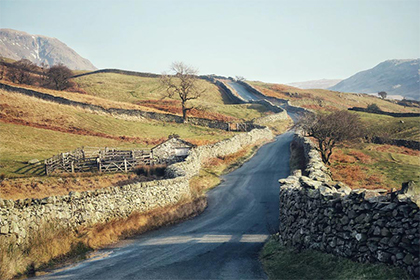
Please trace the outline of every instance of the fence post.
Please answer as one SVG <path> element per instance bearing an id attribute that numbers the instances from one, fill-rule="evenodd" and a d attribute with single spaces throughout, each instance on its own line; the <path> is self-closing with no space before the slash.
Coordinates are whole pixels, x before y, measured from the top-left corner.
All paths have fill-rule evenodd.
<path id="1" fill-rule="evenodd" d="M 74 173 L 74 161 L 71 161 L 71 172 Z"/>
<path id="2" fill-rule="evenodd" d="M 127 162 L 125 158 L 124 160 L 124 170 L 126 174 L 127 172 Z"/>

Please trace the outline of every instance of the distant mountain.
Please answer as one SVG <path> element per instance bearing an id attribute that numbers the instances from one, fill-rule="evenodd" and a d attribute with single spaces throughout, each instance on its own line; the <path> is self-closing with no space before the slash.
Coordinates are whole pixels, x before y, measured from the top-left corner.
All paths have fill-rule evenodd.
<path id="1" fill-rule="evenodd" d="M 286 84 L 292 86 L 297 87 L 303 89 L 326 89 L 335 85 L 341 81 L 343 80 L 339 79 L 322 79 L 320 80 L 315 80 L 299 82 L 288 83 Z"/>
<path id="2" fill-rule="evenodd" d="M 46 64 L 50 66 L 61 63 L 74 70 L 95 70 L 96 68 L 90 61 L 82 57 L 65 44 L 57 39 L 39 35 L 32 35 L 25 32 L 8 29 L 0 29 L 0 56 L 18 60 L 25 58 L 39 65 L 42 63 Z"/>
<path id="3" fill-rule="evenodd" d="M 420 86 L 419 69 L 420 59 L 395 59 L 384 61 L 371 69 L 359 72 L 352 76 L 329 88 L 331 90 L 345 92 L 370 93 L 377 93 L 381 91 L 387 92 L 388 96 L 392 95 L 397 96 L 404 97 L 408 99 L 420 100 Z"/>

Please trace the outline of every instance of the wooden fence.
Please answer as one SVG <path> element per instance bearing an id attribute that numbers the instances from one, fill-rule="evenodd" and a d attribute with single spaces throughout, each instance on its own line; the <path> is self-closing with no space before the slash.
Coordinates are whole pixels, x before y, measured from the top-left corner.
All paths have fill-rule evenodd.
<path id="1" fill-rule="evenodd" d="M 48 175 L 55 171 L 67 172 L 71 173 L 80 172 L 127 172 L 132 170 L 139 165 L 152 165 L 154 161 L 151 150 L 119 150 L 112 148 L 105 148 L 83 147 L 70 152 L 62 153 L 45 160 L 45 173 Z"/>

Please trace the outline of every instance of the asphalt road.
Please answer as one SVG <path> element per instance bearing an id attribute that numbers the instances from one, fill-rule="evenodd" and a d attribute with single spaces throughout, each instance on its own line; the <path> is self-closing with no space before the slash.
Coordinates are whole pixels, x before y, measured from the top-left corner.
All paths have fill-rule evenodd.
<path id="1" fill-rule="evenodd" d="M 123 241 L 110 248 L 101 250 L 97 257 L 38 278 L 43 279 L 262 279 L 266 277 L 258 260 L 259 253 L 268 236 L 278 230 L 279 190 L 278 179 L 289 175 L 289 145 L 293 135 L 291 131 L 277 137 L 275 141 L 264 145 L 255 156 L 238 169 L 223 177 L 224 182 L 208 193 L 208 208 L 197 217 L 174 226 L 167 227 Z"/>
<path id="2" fill-rule="evenodd" d="M 249 101 L 258 100 L 261 99 L 250 92 L 242 85 L 233 81 L 229 81 L 227 82 L 244 100 Z"/>

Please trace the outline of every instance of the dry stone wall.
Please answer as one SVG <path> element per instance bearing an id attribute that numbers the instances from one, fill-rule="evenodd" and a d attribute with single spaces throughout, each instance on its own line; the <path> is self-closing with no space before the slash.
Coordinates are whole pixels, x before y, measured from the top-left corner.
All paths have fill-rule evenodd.
<path id="1" fill-rule="evenodd" d="M 83 192 L 72 192 L 64 196 L 54 196 L 38 199 L 4 200 L 0 198 L 0 234 L 16 240 L 20 242 L 25 239 L 30 231 L 36 231 L 40 225 L 53 222 L 65 227 L 74 228 L 109 221 L 116 218 L 125 218 L 134 212 L 144 212 L 155 208 L 178 203 L 181 198 L 190 197 L 189 179 L 198 173 L 203 161 L 208 158 L 227 155 L 238 151 L 244 147 L 263 140 L 271 140 L 274 136 L 268 128 L 256 129 L 249 132 L 239 134 L 233 137 L 214 144 L 199 147 L 191 151 L 185 162 L 170 165 L 167 171 L 167 179 L 118 186 Z"/>
<path id="2" fill-rule="evenodd" d="M 368 190 L 362 189 L 352 190 L 343 183 L 331 181 L 328 171 L 323 165 L 318 153 L 313 148 L 309 140 L 296 135 L 293 147 L 299 147 L 304 150 L 306 161 L 306 168 L 303 172 L 297 171 L 286 179 L 281 179 L 280 198 L 280 241 L 285 245 L 301 248 L 310 248 L 353 259 L 362 262 L 379 262 L 399 266 L 407 270 L 413 277 L 419 277 L 419 230 L 420 216 L 417 198 L 409 193 L 409 187 L 396 193 L 387 194 L 385 190 Z"/>

